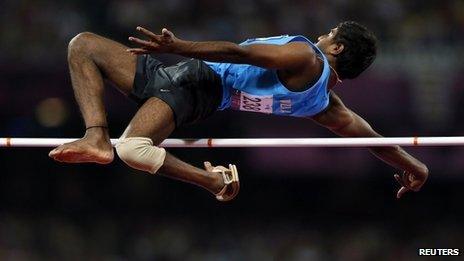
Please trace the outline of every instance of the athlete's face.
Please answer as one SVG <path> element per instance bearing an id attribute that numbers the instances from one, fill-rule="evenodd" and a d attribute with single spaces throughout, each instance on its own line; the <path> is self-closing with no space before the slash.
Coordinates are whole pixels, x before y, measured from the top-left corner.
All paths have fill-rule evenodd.
<path id="1" fill-rule="evenodd" d="M 316 44 L 317 46 L 323 53 L 328 54 L 336 55 L 340 53 L 343 49 L 343 44 L 335 43 L 334 40 L 338 30 L 338 28 L 332 28 L 328 34 L 322 35 L 318 37 L 318 41 Z"/>

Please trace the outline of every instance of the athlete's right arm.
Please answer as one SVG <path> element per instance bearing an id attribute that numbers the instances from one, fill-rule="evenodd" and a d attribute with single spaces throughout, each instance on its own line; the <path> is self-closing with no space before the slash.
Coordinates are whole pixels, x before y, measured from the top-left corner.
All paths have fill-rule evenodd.
<path id="1" fill-rule="evenodd" d="M 324 111 L 312 117 L 315 122 L 327 128 L 336 134 L 343 137 L 383 137 L 375 131 L 367 121 L 346 107 L 338 96 L 332 91 L 330 91 L 330 100 L 329 107 Z M 406 152 L 399 146 L 389 146 L 387 147 L 373 147 L 369 149 L 370 152 L 384 162 L 394 167 L 403 171 L 402 175 L 395 174 L 395 178 L 402 185 L 397 194 L 398 199 L 406 192 L 410 190 L 417 191 L 421 188 L 428 178 L 428 169 L 426 165 Z"/>
<path id="2" fill-rule="evenodd" d="M 217 41 L 198 42 L 181 40 L 174 36 L 174 34 L 166 29 L 163 29 L 161 35 L 154 34 L 148 30 L 138 26 L 136 29 L 149 38 L 148 41 L 129 36 L 129 40 L 140 45 L 140 48 L 131 48 L 127 50 L 132 53 L 137 54 L 160 53 L 173 53 L 188 57 L 215 62 L 222 62 L 246 64 L 250 64 L 270 69 L 301 70 L 306 70 L 310 66 L 317 65 L 317 58 L 313 49 L 305 43 L 299 42 L 292 42 L 284 45 L 256 44 L 242 46 L 231 42 Z"/>

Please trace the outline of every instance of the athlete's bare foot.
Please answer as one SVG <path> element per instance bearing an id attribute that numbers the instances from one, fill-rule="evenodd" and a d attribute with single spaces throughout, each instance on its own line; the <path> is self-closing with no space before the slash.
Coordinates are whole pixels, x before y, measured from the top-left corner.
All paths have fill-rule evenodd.
<path id="1" fill-rule="evenodd" d="M 108 137 L 104 137 L 100 136 L 86 134 L 85 137 L 76 141 L 68 143 L 61 145 L 50 152 L 49 156 L 55 160 L 60 162 L 73 163 L 89 163 L 108 164 L 112 162 L 114 158 L 114 154 L 112 146 Z"/>

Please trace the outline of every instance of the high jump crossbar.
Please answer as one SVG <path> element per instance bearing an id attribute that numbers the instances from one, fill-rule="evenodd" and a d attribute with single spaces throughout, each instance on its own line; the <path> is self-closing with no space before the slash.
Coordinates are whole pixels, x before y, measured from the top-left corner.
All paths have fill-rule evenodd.
<path id="1" fill-rule="evenodd" d="M 247 147 L 369 147 L 392 146 L 396 145 L 403 146 L 464 146 L 464 136 L 449 136 L 447 137 L 385 137 L 363 138 L 210 138 L 188 139 L 167 139 L 159 146 L 169 148 L 197 148 L 220 147 L 236 148 Z M 0 147 L 55 147 L 59 145 L 77 140 L 72 138 L 0 138 Z M 113 146 L 117 143 L 118 139 L 111 139 Z"/>

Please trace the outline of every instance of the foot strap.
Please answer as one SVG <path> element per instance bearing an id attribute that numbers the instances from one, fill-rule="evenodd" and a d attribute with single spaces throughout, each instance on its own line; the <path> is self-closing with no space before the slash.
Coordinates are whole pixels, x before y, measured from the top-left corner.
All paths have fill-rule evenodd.
<path id="1" fill-rule="evenodd" d="M 215 194 L 217 200 L 222 201 L 229 201 L 233 199 L 238 194 L 240 187 L 238 173 L 236 166 L 232 164 L 229 164 L 229 169 L 226 168 L 222 166 L 218 166 L 212 169 L 213 172 L 217 172 L 221 174 L 223 178 L 224 182 L 224 186 L 221 191 Z"/>

